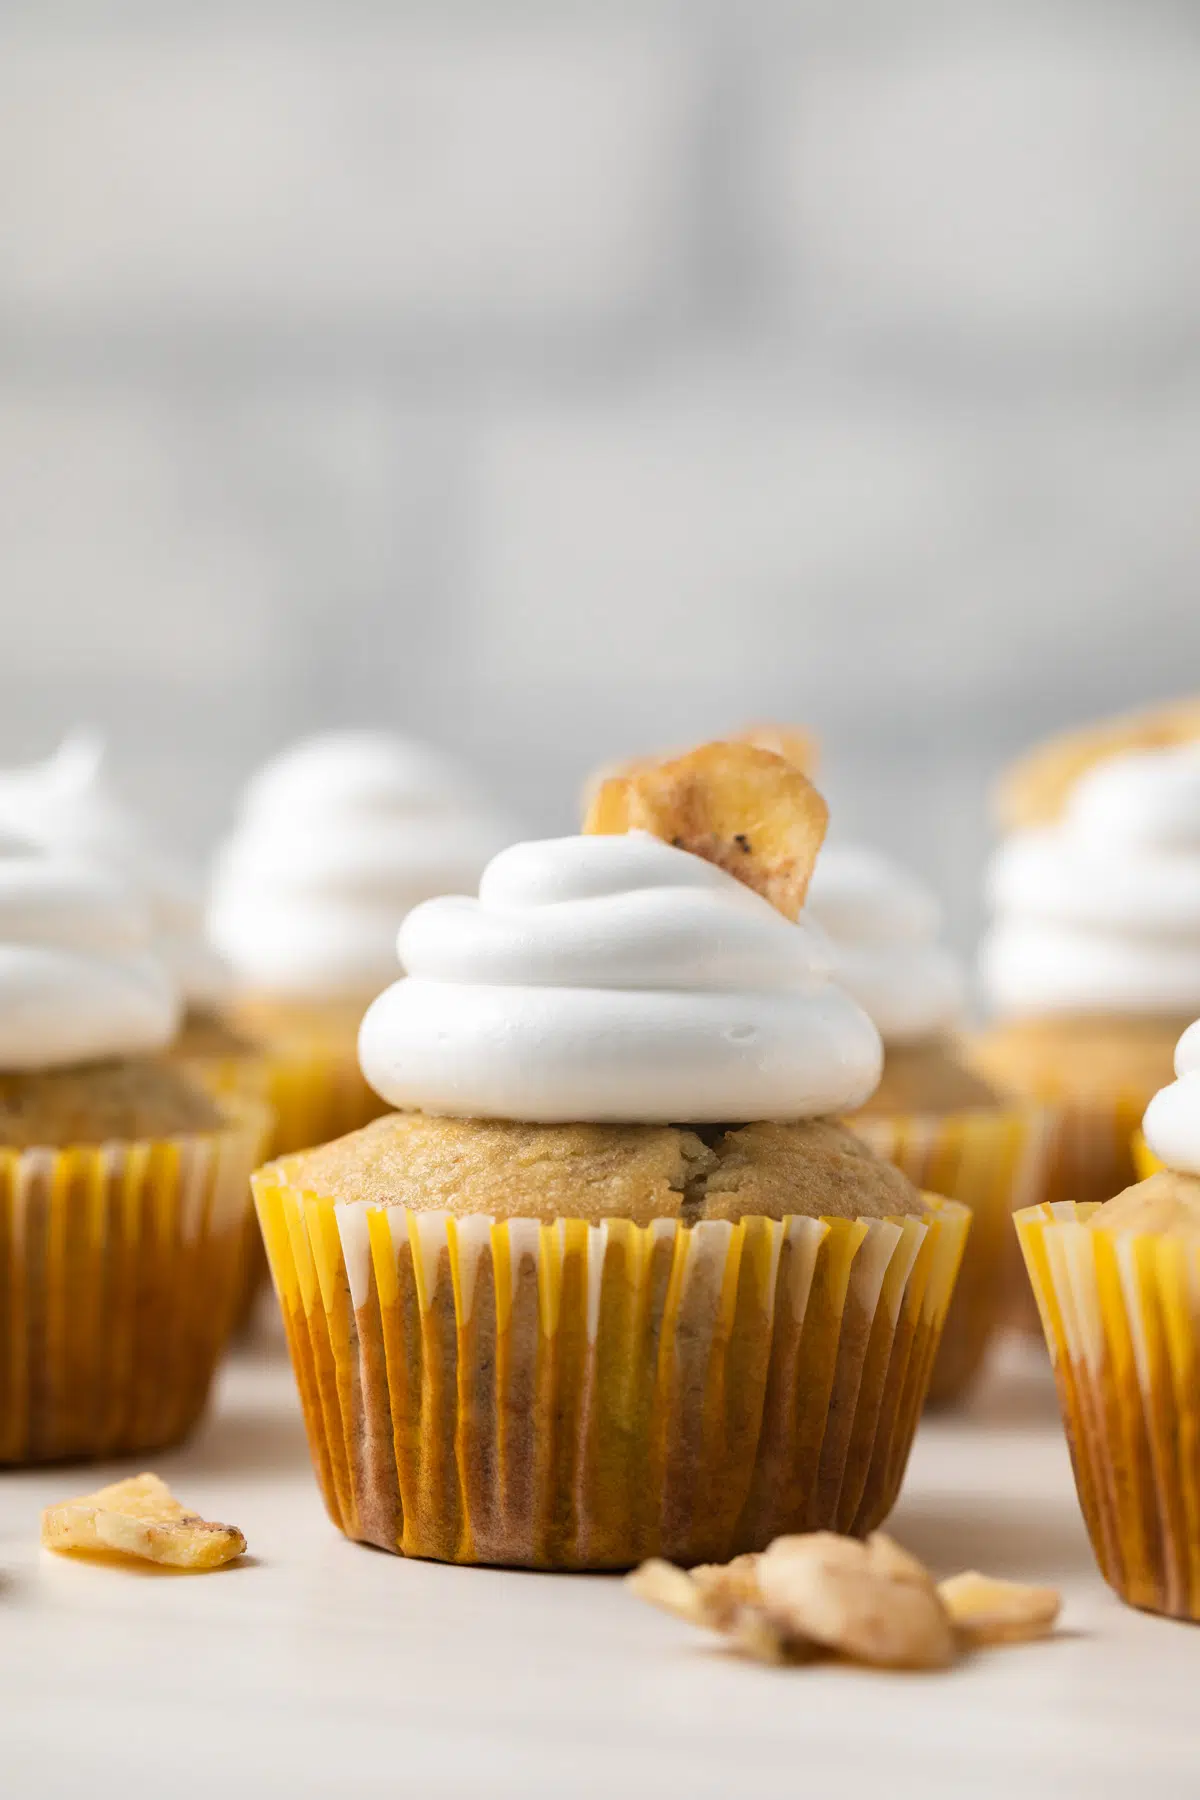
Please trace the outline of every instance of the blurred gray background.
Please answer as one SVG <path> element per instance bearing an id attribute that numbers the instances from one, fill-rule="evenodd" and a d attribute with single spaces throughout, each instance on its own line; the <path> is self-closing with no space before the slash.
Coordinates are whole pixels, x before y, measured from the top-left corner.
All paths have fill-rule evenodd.
<path id="1" fill-rule="evenodd" d="M 77 720 L 106 729 L 124 785 L 177 842 L 198 855 L 221 828 L 248 767 L 289 736 L 333 722 L 380 721 L 460 748 L 531 829 L 570 826 L 579 779 L 595 761 L 765 717 L 814 724 L 825 738 L 825 783 L 840 826 L 907 854 L 945 893 L 961 941 L 975 929 L 987 779 L 1030 735 L 1096 711 L 1200 686 L 1200 9 L 1184 0 L 826 0 L 557 0 L 337 0 L 109 6 L 102 23 L 82 0 L 15 0 L 0 22 L 0 535 L 6 627 L 0 669 L 0 755 L 40 753 Z"/>

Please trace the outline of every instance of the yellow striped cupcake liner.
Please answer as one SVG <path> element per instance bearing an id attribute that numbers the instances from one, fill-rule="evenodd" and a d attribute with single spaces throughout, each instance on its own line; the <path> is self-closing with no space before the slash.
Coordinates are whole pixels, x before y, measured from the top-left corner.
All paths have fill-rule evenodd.
<path id="1" fill-rule="evenodd" d="M 1018 1232 L 1051 1353 L 1081 1506 L 1101 1573 L 1122 1599 L 1136 1607 L 1200 1622 L 1200 1241 L 1180 1235 L 1094 1229 L 1088 1224 L 1098 1206 L 1057 1203 L 1023 1210 L 1017 1218 Z"/>
<path id="2" fill-rule="evenodd" d="M 930 1382 L 928 1404 L 949 1406 L 964 1398 L 980 1371 L 1004 1306 L 1014 1245 L 1012 1213 L 1037 1195 L 1050 1138 L 1045 1116 L 1037 1107 L 986 1108 L 942 1117 L 921 1115 L 850 1118 L 851 1128 L 880 1154 L 897 1165 L 920 1188 L 960 1202 L 971 1210 L 971 1229 Z"/>
<path id="3" fill-rule="evenodd" d="M 449 1561 L 569 1569 L 619 1569 L 656 1554 L 687 1564 L 761 1547 L 782 1532 L 828 1527 L 861 1534 L 878 1525 L 896 1501 L 970 1220 L 965 1208 L 934 1199 L 929 1218 L 868 1221 L 749 1218 L 737 1223 L 506 1220 L 340 1202 L 292 1187 L 286 1160 L 254 1175 L 256 1203 L 282 1308 L 318 1480 L 332 1520 L 347 1536 L 404 1554 Z"/>
<path id="4" fill-rule="evenodd" d="M 0 1465 L 134 1454 L 174 1443 L 187 1433 L 203 1409 L 212 1375 L 232 1326 L 242 1275 L 250 1174 L 264 1139 L 267 1117 L 250 1101 L 227 1100 L 228 1125 L 210 1133 L 147 1141 L 60 1148 L 0 1149 Z"/>

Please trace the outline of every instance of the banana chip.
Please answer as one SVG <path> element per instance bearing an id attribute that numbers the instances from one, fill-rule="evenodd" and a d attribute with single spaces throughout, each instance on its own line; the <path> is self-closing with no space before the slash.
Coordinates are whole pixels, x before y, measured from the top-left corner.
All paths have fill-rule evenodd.
<path id="1" fill-rule="evenodd" d="M 58 1552 L 111 1552 L 167 1566 L 196 1571 L 214 1570 L 244 1554 L 247 1540 L 238 1528 L 207 1521 L 184 1508 L 158 1476 L 147 1472 L 43 1511 L 40 1540 L 45 1547 Z"/>
<path id="2" fill-rule="evenodd" d="M 828 811 L 824 801 L 799 768 L 779 754 L 745 743 L 719 742 L 706 745 L 678 759 L 644 766 L 606 779 L 594 793 L 583 825 L 584 832 L 612 836 L 639 828 L 718 865 L 764 896 L 790 919 L 798 918 L 827 826 Z"/>

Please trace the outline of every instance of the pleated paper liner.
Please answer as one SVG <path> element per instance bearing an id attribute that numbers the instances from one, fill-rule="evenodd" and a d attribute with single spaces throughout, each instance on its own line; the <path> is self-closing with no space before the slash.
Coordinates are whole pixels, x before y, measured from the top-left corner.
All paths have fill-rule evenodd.
<path id="1" fill-rule="evenodd" d="M 1078 1491 L 1094 1552 L 1105 1579 L 1130 1605 L 1200 1622 L 1200 1240 L 1180 1235 L 1093 1230 L 1087 1225 L 1098 1206 L 1059 1203 L 1027 1209 L 1018 1216 L 1018 1230 L 1051 1353 Z"/>
<path id="2" fill-rule="evenodd" d="M 250 1173 L 264 1138 L 265 1115 L 249 1101 L 229 1099 L 224 1129 L 160 1140 L 62 1148 L 0 1149 L 0 1464 L 19 1464 L 140 1453 L 181 1440 L 198 1418 L 233 1321 L 241 1276 Z"/>
<path id="3" fill-rule="evenodd" d="M 972 1225 L 929 1386 L 929 1405 L 951 1405 L 964 1398 L 979 1373 L 1004 1306 L 1015 1239 L 1011 1222 L 1014 1210 L 1036 1196 L 1049 1137 L 1044 1115 L 1034 1107 L 990 1108 L 944 1116 L 852 1117 L 850 1127 L 884 1157 L 899 1166 L 918 1187 L 961 1202 L 971 1210 Z"/>
<path id="4" fill-rule="evenodd" d="M 863 1534 L 887 1516 L 900 1486 L 970 1220 L 965 1208 L 933 1199 L 929 1218 L 865 1221 L 760 1218 L 703 1224 L 503 1220 L 334 1201 L 290 1187 L 287 1162 L 257 1172 L 254 1192 L 283 1313 L 318 1479 L 332 1519 L 348 1536 L 405 1554 L 451 1561 L 571 1569 L 620 1568 L 657 1554 L 686 1564 L 763 1546 L 781 1532 L 826 1526 Z"/>
<path id="5" fill-rule="evenodd" d="M 1047 1140 L 1037 1182 L 1030 1182 L 1028 1204 L 1103 1203 L 1137 1180 L 1132 1143 L 1152 1094 L 1139 1088 L 1104 1098 L 1072 1096 L 1059 1087 L 1044 1087 L 1039 1098 L 1046 1121 Z M 1041 1336 L 1041 1323 L 1024 1264 L 1019 1255 L 1012 1257 L 1005 1313 L 1007 1323 L 1031 1335 Z"/>

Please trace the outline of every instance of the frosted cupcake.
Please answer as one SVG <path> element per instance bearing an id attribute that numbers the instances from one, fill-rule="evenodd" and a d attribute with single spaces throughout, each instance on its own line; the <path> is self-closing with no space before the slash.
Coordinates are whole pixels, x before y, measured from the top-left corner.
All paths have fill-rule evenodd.
<path id="1" fill-rule="evenodd" d="M 503 837 L 455 766 L 431 750 L 382 733 L 344 732 L 313 738 L 286 751 L 265 766 L 248 786 L 236 830 L 218 858 L 209 914 L 210 939 L 235 973 L 234 1020 L 266 1045 L 271 1061 L 271 1099 L 277 1115 L 276 1154 L 326 1140 L 366 1122 L 381 1109 L 357 1068 L 356 1032 L 369 1001 L 393 978 L 397 928 L 411 908 L 430 897 L 472 885 Z"/>
<path id="2" fill-rule="evenodd" d="M 835 1119 L 865 1101 L 880 1073 L 881 1041 L 863 1010 L 828 980 L 820 942 L 721 865 L 731 863 L 796 915 L 823 825 L 823 808 L 804 778 L 773 755 L 717 749 L 674 765 L 693 825 L 668 804 L 650 813 L 679 846 L 640 830 L 514 846 L 490 862 L 476 899 L 444 898 L 414 910 L 399 933 L 405 977 L 375 1000 L 361 1027 L 362 1066 L 380 1095 L 404 1110 L 334 1144 L 274 1164 L 255 1176 L 256 1200 L 283 1309 L 317 1472 L 331 1516 L 348 1535 L 398 1552 L 455 1561 L 567 1568 L 620 1568 L 654 1553 L 687 1563 L 760 1547 L 786 1529 L 870 1530 L 893 1505 L 921 1407 L 967 1224 L 965 1209 L 926 1198 Z"/>
<path id="3" fill-rule="evenodd" d="M 153 945 L 150 920 L 139 904 L 110 874 L 8 841 L 0 845 L 0 1293 L 0 1464 L 130 1454 L 174 1442 L 196 1421 L 231 1323 L 239 1284 L 251 1168 L 263 1140 L 263 1116 L 241 1103 L 220 1107 L 182 1072 L 154 1055 L 169 1044 L 182 1011 L 179 991 Z"/>
<path id="4" fill-rule="evenodd" d="M 1176 1056 L 1177 1079 L 1155 1095 L 1144 1117 L 1145 1139 L 1162 1170 L 1104 1204 L 1049 1203 L 1020 1213 L 1017 1226 L 1054 1364 L 1081 1505 L 1102 1573 L 1122 1598 L 1138 1607 L 1200 1622 L 1200 1020 L 1181 1037 Z"/>
<path id="5" fill-rule="evenodd" d="M 979 1065 L 995 1084 L 1054 1106 L 1058 1122 L 1044 1199 L 1103 1201 L 1132 1180 L 1131 1138 L 1149 1098 L 1171 1075 L 1173 1046 L 1186 1022 L 1200 1009 L 1200 743 L 1113 754 L 1085 772 L 1068 791 L 1061 815 L 1051 823 L 1016 832 L 1001 846 L 991 867 L 989 893 L 995 916 L 981 955 L 982 978 L 997 1021 L 977 1044 Z"/>
<path id="6" fill-rule="evenodd" d="M 869 848 L 837 844 L 824 847 L 817 861 L 803 917 L 815 921 L 828 935 L 834 951 L 836 979 L 870 1015 L 884 1039 L 885 1059 L 880 1086 L 850 1121 L 855 1131 L 904 1170 L 919 1187 L 957 1199 L 972 1208 L 972 1230 L 930 1387 L 930 1402 L 945 1403 L 961 1397 L 980 1368 L 1003 1303 L 1012 1238 L 1011 1213 L 1030 1196 L 1028 1186 L 1042 1134 L 1034 1110 L 1004 1102 L 963 1060 L 956 1033 L 963 1007 L 966 977 L 957 960 L 941 941 L 941 912 L 935 897 L 910 873 Z"/>

